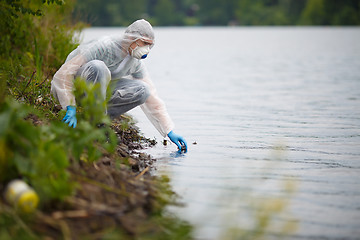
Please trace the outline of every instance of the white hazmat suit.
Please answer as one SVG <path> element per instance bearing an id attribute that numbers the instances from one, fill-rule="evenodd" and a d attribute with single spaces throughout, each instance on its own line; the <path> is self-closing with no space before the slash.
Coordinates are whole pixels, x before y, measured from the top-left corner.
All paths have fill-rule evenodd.
<path id="1" fill-rule="evenodd" d="M 101 90 L 104 98 L 108 89 L 109 82 L 112 89 L 112 96 L 108 104 L 108 112 L 111 118 L 123 113 L 140 104 L 142 109 L 151 122 L 164 138 L 174 128 L 174 124 L 168 114 L 164 103 L 159 97 L 153 83 L 150 78 L 143 61 L 130 56 L 129 52 L 129 48 L 132 43 L 139 39 L 145 42 L 153 43 L 149 46 L 152 48 L 155 40 L 152 26 L 145 20 L 141 19 L 136 21 L 127 28 L 122 36 L 111 36 L 103 37 L 97 40 L 82 44 L 78 48 L 71 52 L 62 66 L 55 74 L 51 83 L 51 92 L 60 103 L 63 109 L 70 105 L 76 106 L 75 98 L 73 94 L 73 82 L 76 76 L 80 76 L 84 78 L 88 81 L 101 84 Z M 129 104 L 125 108 L 122 104 L 130 96 Z"/>

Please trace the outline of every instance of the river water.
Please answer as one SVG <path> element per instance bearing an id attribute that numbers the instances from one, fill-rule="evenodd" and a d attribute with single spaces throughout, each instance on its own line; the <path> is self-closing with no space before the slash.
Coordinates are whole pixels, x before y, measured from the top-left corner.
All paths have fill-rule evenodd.
<path id="1" fill-rule="evenodd" d="M 174 144 L 163 146 L 161 137 L 138 108 L 129 113 L 134 116 L 146 137 L 157 139 L 159 143 L 156 147 L 144 150 L 157 159 L 155 174 L 166 174 L 170 176 L 173 189 L 180 195 L 185 207 L 169 209 L 196 226 L 195 235 L 196 239 L 225 239 L 230 227 L 251 230 L 263 215 L 271 215 L 272 208 L 276 213 L 270 218 L 270 226 L 264 230 L 264 239 L 277 239 L 282 232 L 286 239 L 360 239 L 360 28 L 284 27 L 273 27 L 163 28 L 155 27 L 156 44 L 145 62 L 161 97 L 166 103 L 169 112 L 176 125 L 175 131 L 186 138 L 189 146 L 189 153 L 178 155 Z M 124 28 L 91 28 L 84 31 L 84 41 L 105 34 L 123 33 Z"/>

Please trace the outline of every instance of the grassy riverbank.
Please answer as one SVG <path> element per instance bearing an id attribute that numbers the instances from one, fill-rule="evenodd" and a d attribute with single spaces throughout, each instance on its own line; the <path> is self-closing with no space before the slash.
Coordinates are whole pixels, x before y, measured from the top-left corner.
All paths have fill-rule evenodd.
<path id="1" fill-rule="evenodd" d="M 124 239 L 191 239 L 192 226 L 164 210 L 168 205 L 177 204 L 176 195 L 169 185 L 167 176 L 156 177 L 149 174 L 154 158 L 138 151 L 144 147 L 154 145 L 155 141 L 143 137 L 129 117 L 125 116 L 110 123 L 96 124 L 84 118 L 74 130 L 58 120 L 50 120 L 38 113 L 31 107 L 21 104 L 8 97 L 0 106 L 0 142 L 1 146 L 0 157 L 0 192 L 4 193 L 8 182 L 13 179 L 22 179 L 34 188 L 40 198 L 40 205 L 35 212 L 28 214 L 18 211 L 2 197 L 0 203 L 0 239 L 37 239 L 41 237 L 49 237 L 53 239 L 95 239 L 113 237 Z M 64 112 L 53 112 L 61 118 Z"/>
<path id="2" fill-rule="evenodd" d="M 191 226 L 179 219 L 166 212 L 165 207 L 170 204 L 176 204 L 176 198 L 169 185 L 167 177 L 156 177 L 149 175 L 149 170 L 154 160 L 148 155 L 137 152 L 145 144 L 154 144 L 152 140 L 145 139 L 140 135 L 136 127 L 132 124 L 126 127 L 129 118 L 122 118 L 112 123 L 111 127 L 116 134 L 117 140 L 116 150 L 112 153 L 104 150 L 97 160 L 93 161 L 89 160 L 92 156 L 82 153 L 80 159 L 71 158 L 65 161 L 66 169 L 54 169 L 41 177 L 35 176 L 23 169 L 18 160 L 14 159 L 14 165 L 11 166 L 10 156 L 13 149 L 8 149 L 12 138 L 1 133 L 2 150 L 1 169 L 2 178 L 7 175 L 5 171 L 11 169 L 16 172 L 11 178 L 20 178 L 25 180 L 34 187 L 40 197 L 40 208 L 32 214 L 23 215 L 2 199 L 0 205 L 0 236 L 4 239 L 37 239 L 41 236 L 46 236 L 55 239 L 94 239 L 105 238 L 109 236 L 125 239 L 190 239 Z M 50 122 L 33 114 L 28 114 L 27 120 L 17 119 L 15 124 L 11 124 L 7 131 L 15 130 L 21 123 L 24 129 L 28 128 L 43 130 Z M 36 165 L 42 163 L 41 157 L 33 154 L 23 161 L 29 164 L 32 172 L 38 170 Z M 1 179 L 0 191 L 4 192 L 6 184 L 9 179 Z M 53 158 L 49 157 L 44 164 L 52 165 Z M 6 113 L 3 104 L 1 113 L 2 121 Z M 66 172 L 67 179 L 56 178 Z M 62 189 L 64 193 L 57 192 Z M 4 142 L 4 138 L 10 141 Z M 56 150 L 53 154 L 59 154 Z M 43 167 L 41 171 L 47 171 Z M 70 185 L 70 191 L 66 191 Z M 35 142 L 34 147 L 38 147 Z"/>
<path id="3" fill-rule="evenodd" d="M 1 24 L 0 59 L 0 189 L 0 239 L 109 239 L 191 239 L 192 226 L 166 211 L 166 205 L 177 204 L 176 195 L 169 185 L 167 177 L 156 177 L 149 174 L 154 159 L 147 155 L 139 152 L 142 147 L 155 144 L 155 141 L 143 138 L 129 116 L 124 116 L 112 122 L 104 114 L 104 103 L 92 97 L 97 94 L 98 88 L 84 85 L 81 81 L 76 84 L 76 92 L 78 103 L 78 125 L 75 130 L 60 121 L 65 113 L 50 95 L 50 84 L 52 76 L 64 61 L 68 53 L 78 45 L 78 41 L 73 35 L 83 27 L 79 24 L 73 25 L 68 18 L 73 8 L 73 1 L 34 1 L 2 2 L 0 12 L 3 20 Z M 22 179 L 35 190 L 40 200 L 39 206 L 34 212 L 27 214 L 17 211 L 11 203 L 6 202 L 3 195 L 7 185 L 12 179 Z"/>

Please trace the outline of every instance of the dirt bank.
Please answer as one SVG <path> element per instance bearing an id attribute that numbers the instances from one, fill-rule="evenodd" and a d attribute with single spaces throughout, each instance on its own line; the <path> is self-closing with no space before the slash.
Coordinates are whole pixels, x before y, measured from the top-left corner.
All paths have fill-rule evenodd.
<path id="1" fill-rule="evenodd" d="M 71 177 L 78 185 L 76 192 L 70 197 L 61 202 L 52 203 L 43 207 L 25 221 L 24 231 L 27 238 L 38 239 L 39 235 L 46 239 L 104 239 L 108 238 L 121 239 L 191 239 L 191 225 L 166 212 L 165 207 L 170 204 L 176 204 L 176 195 L 169 186 L 167 177 L 153 177 L 149 172 L 155 160 L 150 156 L 138 151 L 143 148 L 157 143 L 153 140 L 144 138 L 133 123 L 124 130 L 122 118 L 113 122 L 112 127 L 118 138 L 118 144 L 116 153 L 103 155 L 101 159 L 94 163 L 81 162 L 73 163 L 69 170 Z M 17 215 L 8 205 L 1 203 L 0 212 L 12 215 Z M 35 116 L 29 116 L 35 124 L 41 124 Z"/>

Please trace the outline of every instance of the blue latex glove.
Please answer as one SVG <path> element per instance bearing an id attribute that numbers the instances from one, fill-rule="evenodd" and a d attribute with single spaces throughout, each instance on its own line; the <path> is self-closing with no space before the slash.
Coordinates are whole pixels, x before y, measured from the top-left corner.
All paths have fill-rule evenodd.
<path id="1" fill-rule="evenodd" d="M 172 131 L 171 130 L 168 134 L 168 136 L 172 142 L 176 144 L 178 147 L 180 153 L 183 149 L 182 148 L 183 145 L 185 147 L 184 151 L 187 152 L 187 144 L 184 138 L 181 136 L 177 134 Z"/>
<path id="2" fill-rule="evenodd" d="M 67 111 L 65 117 L 61 120 L 64 121 L 66 123 L 68 123 L 71 128 L 71 125 L 74 129 L 75 128 L 77 124 L 76 113 L 76 107 L 74 106 L 69 106 L 71 105 L 67 106 Z"/>

